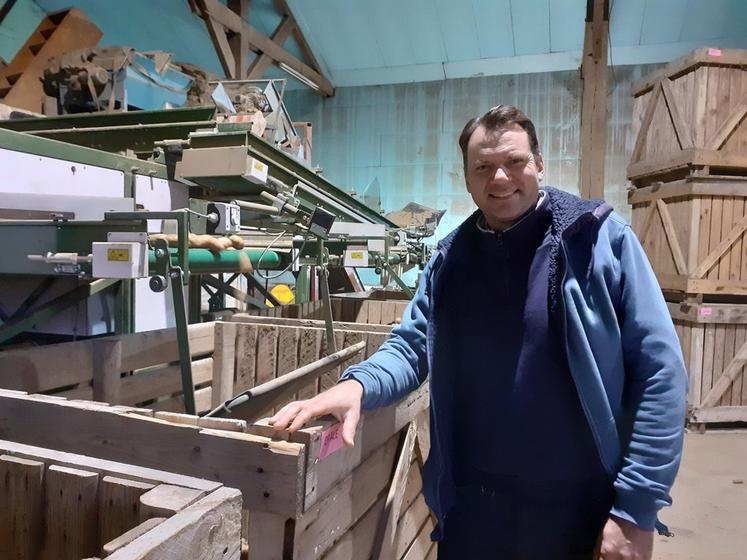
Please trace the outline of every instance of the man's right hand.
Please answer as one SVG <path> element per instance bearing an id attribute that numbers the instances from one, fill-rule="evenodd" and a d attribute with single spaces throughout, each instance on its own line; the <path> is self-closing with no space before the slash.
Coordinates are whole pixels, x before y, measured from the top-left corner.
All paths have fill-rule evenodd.
<path id="1" fill-rule="evenodd" d="M 269 419 L 270 425 L 278 430 L 286 429 L 292 432 L 296 431 L 312 420 L 325 415 L 333 415 L 342 425 L 343 442 L 351 448 L 354 444 L 354 438 L 361 411 L 361 403 L 363 395 L 363 386 L 355 380 L 346 380 L 310 399 L 301 401 L 294 401 L 285 406 Z"/>

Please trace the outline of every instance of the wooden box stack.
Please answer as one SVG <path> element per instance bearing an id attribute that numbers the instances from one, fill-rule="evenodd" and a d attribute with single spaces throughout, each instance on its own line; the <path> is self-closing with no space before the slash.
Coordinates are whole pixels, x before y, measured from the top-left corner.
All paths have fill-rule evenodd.
<path id="1" fill-rule="evenodd" d="M 690 418 L 692 422 L 747 421 L 747 399 L 742 400 L 743 328 L 741 321 L 742 306 L 747 306 L 747 75 L 747 50 L 703 48 L 656 71 L 633 86 L 635 146 L 627 174 L 633 185 L 628 199 L 633 208 L 632 225 L 648 255 L 678 328 L 690 375 Z M 731 407 L 728 414 L 714 415 L 711 409 Z M 720 305 L 729 308 L 729 312 L 713 311 Z M 729 388 L 723 387 L 730 378 Z"/>

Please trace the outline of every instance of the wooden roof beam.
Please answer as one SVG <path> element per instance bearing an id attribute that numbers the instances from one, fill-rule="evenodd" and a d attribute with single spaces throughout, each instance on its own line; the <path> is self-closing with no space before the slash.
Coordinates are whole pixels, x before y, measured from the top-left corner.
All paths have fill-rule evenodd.
<path id="1" fill-rule="evenodd" d="M 261 54 L 266 54 L 277 64 L 290 69 L 290 73 L 299 75 L 306 81 L 310 82 L 317 91 L 326 96 L 334 96 L 334 87 L 331 82 L 320 73 L 296 58 L 270 38 L 259 32 L 238 14 L 217 0 L 197 0 L 203 10 L 203 17 L 208 17 L 221 24 L 228 30 L 243 36 L 250 49 Z"/>
<path id="2" fill-rule="evenodd" d="M 273 61 L 267 53 L 263 53 L 254 60 L 247 73 L 247 79 L 258 79 L 262 78 L 268 68 Z M 286 15 L 272 35 L 271 39 L 280 46 L 284 43 L 291 34 L 296 26 L 292 18 Z"/>

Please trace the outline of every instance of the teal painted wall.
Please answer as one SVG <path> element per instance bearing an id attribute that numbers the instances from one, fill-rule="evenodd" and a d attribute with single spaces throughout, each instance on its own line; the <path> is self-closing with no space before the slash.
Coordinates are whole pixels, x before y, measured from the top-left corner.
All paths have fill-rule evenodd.
<path id="1" fill-rule="evenodd" d="M 9 63 L 20 49 L 45 16 L 45 12 L 32 0 L 17 0 L 8 14 L 0 27 L 0 57 Z"/>
<path id="2" fill-rule="evenodd" d="M 514 104 L 525 110 L 536 125 L 546 164 L 546 182 L 574 193 L 578 193 L 581 82 L 577 71 L 485 77 L 410 84 L 339 88 L 334 98 L 324 99 L 309 91 L 291 91 L 286 94 L 286 103 L 293 120 L 313 122 L 313 164 L 322 167 L 324 175 L 337 185 L 362 195 L 364 188 L 375 178 L 380 182 L 384 211 L 397 210 L 411 201 L 448 211 L 437 233 L 440 238 L 458 224 L 475 208 L 465 190 L 461 158 L 456 139 L 467 120 L 500 103 Z M 634 142 L 631 136 L 632 112 L 631 83 L 652 70 L 652 66 L 616 67 L 610 75 L 609 116 L 605 196 L 626 218 L 631 214 L 626 199 L 626 169 Z"/>

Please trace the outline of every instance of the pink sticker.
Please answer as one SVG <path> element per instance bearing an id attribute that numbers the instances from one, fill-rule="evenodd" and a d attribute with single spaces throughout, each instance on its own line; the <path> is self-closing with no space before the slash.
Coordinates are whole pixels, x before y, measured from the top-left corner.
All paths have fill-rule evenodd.
<path id="1" fill-rule="evenodd" d="M 319 455 L 319 460 L 324 460 L 324 459 L 338 450 L 343 446 L 342 429 L 342 425 L 338 423 L 325 430 L 322 434 L 322 438 Z"/>
<path id="2" fill-rule="evenodd" d="M 708 55 L 711 56 L 718 57 L 722 55 L 722 50 L 718 48 L 709 48 L 707 52 Z"/>
<path id="3" fill-rule="evenodd" d="M 699 315 L 704 317 L 709 316 L 711 316 L 713 312 L 713 309 L 709 307 L 703 307 L 699 309 Z"/>

